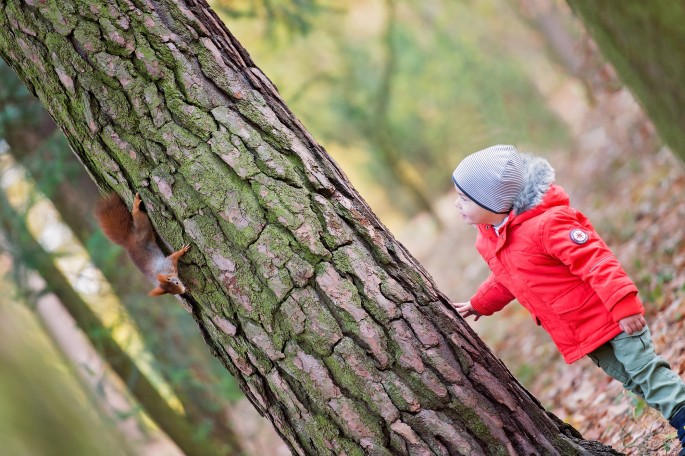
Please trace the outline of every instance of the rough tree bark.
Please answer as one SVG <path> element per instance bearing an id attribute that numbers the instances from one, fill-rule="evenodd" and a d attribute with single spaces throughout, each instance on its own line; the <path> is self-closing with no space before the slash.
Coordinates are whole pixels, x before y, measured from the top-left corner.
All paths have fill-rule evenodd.
<path id="1" fill-rule="evenodd" d="M 140 191 L 159 233 L 175 247 L 190 241 L 193 247 L 183 260 L 182 278 L 192 289 L 184 299 L 210 349 L 235 376 L 256 408 L 270 419 L 294 454 L 617 454 L 587 441 L 542 408 L 454 312 L 425 271 L 380 223 L 335 164 L 286 107 L 275 88 L 203 0 L 18 1 L 0 1 L 0 52 L 42 102 L 67 135 L 74 150 L 100 187 L 114 189 L 130 203 L 135 191 Z"/>
<path id="2" fill-rule="evenodd" d="M 685 161 L 685 93 L 682 89 L 684 58 L 682 46 L 685 41 L 685 4 L 681 2 L 607 2 L 588 0 L 566 0 L 573 11 L 580 17 L 607 59 L 613 64 L 621 79 L 632 91 L 654 123 L 660 135 L 681 161 Z"/>

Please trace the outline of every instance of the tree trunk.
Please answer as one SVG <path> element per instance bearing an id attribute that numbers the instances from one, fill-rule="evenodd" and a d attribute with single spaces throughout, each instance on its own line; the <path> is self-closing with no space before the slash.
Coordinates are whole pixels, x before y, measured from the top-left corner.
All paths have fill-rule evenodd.
<path id="1" fill-rule="evenodd" d="M 567 0 L 573 11 L 580 17 L 607 59 L 613 64 L 621 79 L 632 91 L 654 123 L 661 136 L 681 161 L 685 161 L 685 133 L 682 128 L 685 123 L 685 93 L 682 89 L 683 60 L 682 45 L 685 40 L 685 4 L 681 2 L 616 2 L 585 0 Z"/>
<path id="2" fill-rule="evenodd" d="M 74 150 L 101 188 L 113 188 L 130 203 L 136 190 L 140 192 L 160 235 L 176 248 L 188 241 L 194 247 L 182 260 L 181 277 L 192 289 L 185 298 L 211 350 L 236 377 L 255 407 L 271 420 L 294 454 L 613 454 L 609 448 L 592 449 L 574 430 L 546 412 L 455 313 L 428 275 L 376 218 L 335 164 L 286 107 L 273 86 L 208 6 L 202 1 L 143 0 L 95 1 L 0 1 L 0 52 L 41 100 L 68 137 Z"/>

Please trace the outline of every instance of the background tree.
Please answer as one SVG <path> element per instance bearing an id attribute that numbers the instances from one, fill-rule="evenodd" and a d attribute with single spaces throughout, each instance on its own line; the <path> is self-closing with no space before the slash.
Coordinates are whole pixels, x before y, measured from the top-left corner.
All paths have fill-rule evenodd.
<path id="1" fill-rule="evenodd" d="M 621 79 L 631 90 L 642 105 L 664 140 L 681 160 L 685 160 L 685 134 L 682 127 L 685 116 L 685 95 L 681 86 L 685 55 L 682 48 L 685 37 L 685 28 L 681 25 L 685 19 L 685 5 L 681 2 L 661 2 L 611 3 L 583 0 L 567 0 L 574 12 L 580 16 L 605 56 L 614 66 Z"/>
<path id="2" fill-rule="evenodd" d="M 374 216 L 338 168 L 289 111 L 270 82 L 213 12 L 202 2 L 106 3 L 5 1 L 0 14 L 0 51 L 64 130 L 75 152 L 101 187 L 116 189 L 130 204 L 134 190 L 140 191 L 160 234 L 174 246 L 190 241 L 194 247 L 185 262 L 182 277 L 193 289 L 186 299 L 211 351 L 233 372 L 253 404 L 272 421 L 294 453 L 404 454 L 415 453 L 605 453 L 611 450 L 593 446 L 543 410 L 455 313 L 424 271 Z"/>
<path id="3" fill-rule="evenodd" d="M 133 454 L 122 441 L 121 436 L 103 421 L 91 403 L 83 396 L 78 383 L 68 370 L 62 369 L 58 362 L 61 354 L 43 337 L 35 337 L 40 328 L 27 310 L 15 303 L 8 292 L 11 288 L 9 283 L 2 281 L 3 293 L 0 297 L 0 361 L 3 367 L 0 371 L 0 400 L 3 405 L 0 415 L 0 424 L 11 423 L 7 426 L 0 425 L 0 436 L 3 442 L 3 453 L 8 454 L 30 454 L 34 455 L 65 454 L 76 456 L 128 456 Z M 26 358 L 38 361 L 33 364 L 24 362 Z"/>

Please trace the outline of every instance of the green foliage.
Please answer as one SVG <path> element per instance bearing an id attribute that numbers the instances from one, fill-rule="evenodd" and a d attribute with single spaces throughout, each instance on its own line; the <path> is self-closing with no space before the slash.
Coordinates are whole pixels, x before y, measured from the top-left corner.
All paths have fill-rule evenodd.
<path id="1" fill-rule="evenodd" d="M 26 292 L 27 287 L 29 270 L 35 267 L 39 260 L 40 253 L 33 249 L 22 249 L 20 246 L 24 245 L 31 237 L 27 230 L 25 220 L 26 212 L 18 213 L 10 207 L 3 191 L 0 195 L 0 252 L 14 258 L 16 265 L 7 271 L 7 278 L 20 286 L 16 291 L 18 297 Z"/>
<path id="2" fill-rule="evenodd" d="M 40 190 L 49 198 L 54 195 L 60 185 L 66 180 L 72 180 L 82 175 L 83 169 L 77 161 L 70 156 L 71 152 L 65 136 L 61 132 L 57 131 L 40 144 L 40 145 L 22 164 L 32 175 L 39 179 Z"/>
<path id="3" fill-rule="evenodd" d="M 120 258 L 123 251 L 123 249 L 115 244 L 105 237 L 101 230 L 94 231 L 87 241 L 85 247 L 88 252 L 98 252 L 98 260 L 103 269 L 114 270 L 118 267 Z"/>
<path id="4" fill-rule="evenodd" d="M 631 402 L 633 406 L 632 414 L 634 419 L 636 419 L 643 415 L 647 411 L 648 407 L 647 403 L 641 398 L 631 393 Z"/>
<path id="5" fill-rule="evenodd" d="M 7 127 L 17 122 L 28 123 L 34 122 L 38 117 L 37 113 L 42 111 L 42 107 L 36 103 L 26 103 L 26 99 L 34 97 L 29 92 L 26 87 L 16 76 L 11 68 L 0 58 L 0 138 L 7 137 Z"/>
<path id="6" fill-rule="evenodd" d="M 301 34 L 305 34 L 311 31 L 313 24 L 319 14 L 335 10 L 334 3 L 326 0 L 260 0 L 256 1 L 240 0 L 216 0 L 210 3 L 214 10 L 228 17 L 241 18 L 258 19 L 263 26 L 267 35 L 274 40 L 281 36 L 291 37 Z"/>
<path id="7" fill-rule="evenodd" d="M 340 149 L 357 151 L 365 157 L 363 175 L 379 189 L 392 189 L 392 202 L 411 214 L 421 207 L 407 188 L 413 186 L 433 199 L 450 187 L 449 173 L 464 155 L 494 143 L 511 143 L 539 151 L 562 145 L 567 138 L 566 130 L 550 110 L 532 82 L 525 64 L 511 52 L 508 33 L 532 33 L 516 22 L 515 14 L 506 14 L 506 25 L 498 17 L 507 6 L 506 2 L 495 0 L 488 2 L 490 9 L 468 3 L 437 0 L 427 4 L 409 1 L 377 2 L 355 1 L 347 4 L 344 10 L 327 11 L 312 18 L 308 34 L 294 37 L 286 46 L 254 34 L 260 24 L 227 18 L 227 24 L 253 56 L 258 64 L 280 89 L 285 100 L 312 133 L 346 169 L 350 159 L 335 152 Z"/>

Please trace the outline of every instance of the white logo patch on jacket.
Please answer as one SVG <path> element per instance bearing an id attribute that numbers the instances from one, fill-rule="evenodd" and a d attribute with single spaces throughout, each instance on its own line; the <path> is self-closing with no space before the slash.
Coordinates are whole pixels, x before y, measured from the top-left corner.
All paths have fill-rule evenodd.
<path id="1" fill-rule="evenodd" d="M 570 231 L 569 235 L 571 240 L 575 243 L 579 245 L 581 245 L 587 242 L 589 238 L 588 234 L 582 230 L 580 229 L 574 229 Z"/>

